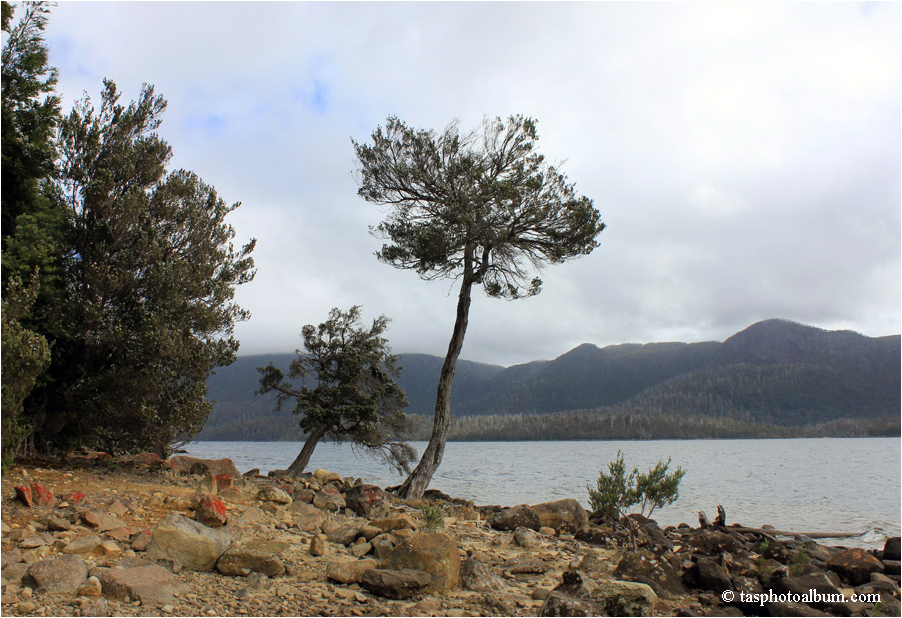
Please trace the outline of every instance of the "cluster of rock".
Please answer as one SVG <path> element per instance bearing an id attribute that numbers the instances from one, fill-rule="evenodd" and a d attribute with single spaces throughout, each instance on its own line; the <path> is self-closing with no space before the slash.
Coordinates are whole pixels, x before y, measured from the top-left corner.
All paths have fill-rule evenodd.
<path id="1" fill-rule="evenodd" d="M 148 476 L 169 485 L 97 504 L 83 491 L 54 492 L 47 484 L 34 480 L 15 485 L 16 501 L 3 496 L 3 613 L 100 615 L 152 613 L 196 615 L 201 607 L 207 614 L 384 615 L 624 615 L 899 615 L 899 538 L 890 539 L 882 552 L 828 547 L 803 539 L 787 540 L 765 532 L 724 526 L 659 528 L 653 521 L 632 517 L 625 528 L 595 523 L 575 499 L 511 507 L 479 506 L 431 490 L 422 501 L 400 501 L 378 487 L 322 470 L 292 478 L 239 472 L 230 460 L 202 460 L 179 456 L 164 461 L 140 454 L 124 464 L 157 471 Z M 881 606 L 836 602 L 812 606 L 795 603 L 743 604 L 738 593 L 809 591 L 881 594 Z M 445 521 L 430 521 L 422 508 L 440 504 Z M 240 604 L 244 598 L 259 603 L 252 612 Z M 724 604 L 724 591 L 736 591 L 735 599 Z"/>
<path id="2" fill-rule="evenodd" d="M 779 537 L 765 529 L 707 524 L 693 530 L 687 524 L 662 530 L 655 521 L 632 514 L 617 526 L 591 524 L 578 515 L 580 505 L 567 501 L 529 507 L 524 505 L 498 511 L 491 519 L 493 528 L 508 530 L 519 526 L 537 530 L 548 521 L 565 522 L 563 528 L 574 531 L 576 540 L 594 544 L 605 544 L 623 549 L 612 574 L 615 581 L 600 580 L 593 556 L 588 556 L 589 565 L 573 564 L 544 606 L 541 615 L 637 615 L 638 608 L 652 606 L 658 600 L 697 598 L 706 609 L 704 615 L 737 616 L 751 615 L 806 616 L 900 615 L 900 537 L 888 538 L 882 551 L 824 546 L 800 534 L 793 538 Z M 682 616 L 703 615 L 697 611 L 684 607 L 673 612 Z M 861 598 L 880 598 L 880 603 L 865 603 Z M 634 582 L 645 587 L 624 587 L 623 582 Z M 619 599 L 613 607 L 611 599 Z"/>

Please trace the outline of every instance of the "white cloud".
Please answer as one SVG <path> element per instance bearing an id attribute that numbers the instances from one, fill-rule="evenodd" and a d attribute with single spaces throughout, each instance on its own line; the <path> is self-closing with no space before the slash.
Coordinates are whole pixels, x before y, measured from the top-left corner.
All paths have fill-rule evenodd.
<path id="1" fill-rule="evenodd" d="M 380 243 L 366 232 L 383 214 L 356 196 L 352 139 L 363 140 L 391 113 L 416 126 L 440 129 L 457 117 L 464 128 L 477 126 L 483 115 L 528 114 L 538 118 L 543 153 L 560 162 L 581 193 L 593 197 L 608 227 L 593 255 L 544 272 L 545 291 L 537 298 L 513 302 L 475 299 L 463 357 L 506 364 L 553 357 L 584 341 L 601 345 L 629 341 L 721 339 L 759 319 L 779 317 L 878 335 L 900 331 L 900 90 L 899 3 L 289 3 L 210 3 L 61 3 L 52 13 L 49 31 L 51 61 L 61 69 L 60 88 L 69 103 L 85 90 L 97 94 L 106 75 L 133 97 L 142 82 L 152 82 L 170 103 L 161 132 L 173 145 L 175 165 L 195 170 L 228 200 L 244 202 L 232 219 L 240 238 L 258 237 L 258 277 L 237 296 L 254 317 L 237 328 L 244 353 L 294 350 L 302 324 L 322 322 L 330 307 L 361 304 L 369 317 L 384 313 L 394 319 L 389 335 L 395 350 L 444 354 L 452 326 L 456 290 L 450 282 L 428 284 L 374 260 Z"/>

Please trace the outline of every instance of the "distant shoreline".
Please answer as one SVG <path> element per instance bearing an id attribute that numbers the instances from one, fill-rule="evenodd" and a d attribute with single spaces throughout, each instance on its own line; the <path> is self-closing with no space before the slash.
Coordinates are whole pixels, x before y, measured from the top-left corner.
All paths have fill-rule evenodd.
<path id="1" fill-rule="evenodd" d="M 518 437 L 490 436 L 454 436 L 449 438 L 448 442 L 585 442 L 589 441 L 608 442 L 682 441 L 693 440 L 760 440 L 819 439 L 830 438 L 843 439 L 866 438 L 902 438 L 902 432 L 897 421 L 895 428 L 885 432 L 877 432 L 866 434 L 820 434 L 806 435 L 801 431 L 767 435 L 727 435 L 701 436 L 689 435 L 685 436 L 613 437 L 576 437 L 540 436 Z M 286 432 L 276 436 L 270 434 L 255 436 L 243 433 L 237 438 L 229 432 L 214 432 L 205 435 L 201 434 L 193 438 L 192 441 L 203 442 L 303 442 L 307 437 L 299 432 Z M 412 442 L 428 442 L 428 434 L 403 438 Z M 788 429 L 806 429 L 804 428 L 784 428 Z"/>

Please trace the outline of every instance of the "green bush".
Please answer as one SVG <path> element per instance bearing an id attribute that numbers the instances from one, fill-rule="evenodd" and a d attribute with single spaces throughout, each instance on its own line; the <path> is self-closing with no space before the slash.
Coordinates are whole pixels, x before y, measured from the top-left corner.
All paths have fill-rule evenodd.
<path id="1" fill-rule="evenodd" d="M 439 505 L 427 505 L 421 508 L 421 515 L 425 528 L 433 530 L 444 527 L 444 513 L 442 509 Z"/>
<path id="2" fill-rule="evenodd" d="M 601 471 L 594 487 L 587 485 L 592 511 L 608 519 L 620 519 L 629 513 L 632 507 L 639 505 L 639 514 L 645 517 L 650 517 L 656 508 L 672 504 L 679 497 L 678 486 L 685 473 L 680 467 L 668 475 L 668 469 L 671 462 L 670 458 L 665 462 L 659 460 L 655 467 L 644 473 L 635 468 L 627 475 L 622 452 L 618 451 L 616 459 L 608 464 L 608 472 Z"/>

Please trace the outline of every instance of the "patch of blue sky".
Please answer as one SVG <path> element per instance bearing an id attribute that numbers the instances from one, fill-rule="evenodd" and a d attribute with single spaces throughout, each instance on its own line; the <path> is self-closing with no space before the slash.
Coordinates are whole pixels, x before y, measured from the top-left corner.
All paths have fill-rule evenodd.
<path id="1" fill-rule="evenodd" d="M 312 86 L 302 87 L 295 89 L 291 92 L 292 99 L 305 107 L 318 114 L 325 114 L 329 108 L 329 89 L 325 82 L 319 79 L 313 79 Z"/>
<path id="2" fill-rule="evenodd" d="M 50 53 L 50 64 L 58 69 L 63 77 L 70 79 L 78 77 L 95 77 L 99 71 L 90 68 L 80 60 L 81 55 L 77 52 L 75 43 L 72 37 L 48 34 L 47 42 Z"/>
<path id="3" fill-rule="evenodd" d="M 185 123 L 189 129 L 202 131 L 208 136 L 212 136 L 221 134 L 226 124 L 225 118 L 219 114 L 211 113 L 188 117 Z"/>
<path id="4" fill-rule="evenodd" d="M 310 100 L 312 108 L 318 113 L 322 114 L 326 112 L 328 107 L 327 99 L 328 89 L 325 83 L 319 80 L 315 80 L 312 94 Z"/>

